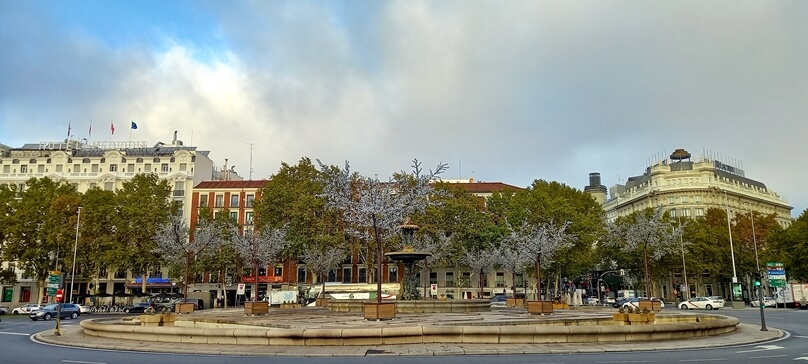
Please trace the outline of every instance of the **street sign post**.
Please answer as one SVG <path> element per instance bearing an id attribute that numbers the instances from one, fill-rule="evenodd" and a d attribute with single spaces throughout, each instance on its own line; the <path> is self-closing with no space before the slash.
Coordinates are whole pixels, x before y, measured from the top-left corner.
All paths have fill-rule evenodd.
<path id="1" fill-rule="evenodd" d="M 63 290 L 58 288 L 55 294 L 57 304 L 58 303 L 62 302 L 63 298 Z"/>
<path id="2" fill-rule="evenodd" d="M 48 278 L 47 289 L 47 290 L 49 296 L 53 296 L 57 293 L 56 292 L 60 285 L 60 282 L 61 272 L 57 271 L 52 271 Z"/>
<path id="3" fill-rule="evenodd" d="M 769 285 L 771 287 L 785 288 L 787 280 L 783 263 L 779 262 L 767 262 L 767 273 Z"/>

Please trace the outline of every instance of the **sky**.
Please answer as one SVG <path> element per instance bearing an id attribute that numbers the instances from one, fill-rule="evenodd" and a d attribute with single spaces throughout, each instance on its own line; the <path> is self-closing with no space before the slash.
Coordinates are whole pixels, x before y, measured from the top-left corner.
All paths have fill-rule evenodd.
<path id="1" fill-rule="evenodd" d="M 413 1 L 374 1 L 3 0 L 0 9 L 0 143 L 10 146 L 65 139 L 69 125 L 72 138 L 99 141 L 171 142 L 175 130 L 183 143 L 207 150 L 217 166 L 227 165 L 246 178 L 269 179 L 284 162 L 294 165 L 304 156 L 338 166 L 349 160 L 353 172 L 385 178 L 398 171 L 409 171 L 413 158 L 429 168 L 448 163 L 444 178 L 464 178 L 527 187 L 536 179 L 557 181 L 583 190 L 590 172 L 599 172 L 607 188 L 642 173 L 650 161 L 684 147 L 697 159 L 706 151 L 744 169 L 747 177 L 763 182 L 794 207 L 794 218 L 808 207 L 808 169 L 802 158 L 808 156 L 808 23 L 807 1 Z"/>

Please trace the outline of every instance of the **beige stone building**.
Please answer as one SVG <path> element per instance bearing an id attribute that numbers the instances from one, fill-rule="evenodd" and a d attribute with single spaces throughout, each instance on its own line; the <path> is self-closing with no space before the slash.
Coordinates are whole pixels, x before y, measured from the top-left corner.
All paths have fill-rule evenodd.
<path id="1" fill-rule="evenodd" d="M 24 191 L 26 182 L 31 178 L 48 178 L 73 184 L 80 193 L 96 187 L 112 191 L 122 188 L 123 183 L 142 173 L 156 173 L 160 179 L 169 181 L 172 188 L 171 201 L 181 204 L 184 218 L 189 219 L 192 211 L 191 204 L 193 186 L 201 182 L 220 179 L 237 180 L 242 179 L 236 172 L 226 167 L 217 169 L 209 156 L 210 152 L 184 145 L 175 132 L 171 143 L 158 142 L 150 147 L 145 141 L 100 141 L 90 144 L 85 140 L 66 140 L 62 142 L 43 142 L 26 144 L 18 148 L 0 144 L 0 184 L 14 184 L 20 192 Z M 0 303 L 13 307 L 36 300 L 38 285 L 26 272 L 16 268 L 14 262 L 2 262 L 3 267 L 15 271 L 19 283 L 0 287 Z M 99 289 L 103 292 L 112 293 L 124 290 L 126 285 L 134 283 L 136 279 L 130 272 L 110 272 L 105 272 L 107 279 L 101 281 Z M 87 289 L 87 282 L 77 274 L 73 293 L 76 298 Z M 164 276 L 159 269 L 153 272 L 156 278 Z M 171 287 L 171 283 L 160 281 L 167 287 Z"/>

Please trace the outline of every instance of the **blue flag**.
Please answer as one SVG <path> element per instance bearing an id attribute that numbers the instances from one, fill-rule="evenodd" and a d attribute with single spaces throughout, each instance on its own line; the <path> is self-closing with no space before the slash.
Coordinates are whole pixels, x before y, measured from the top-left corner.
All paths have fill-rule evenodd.
<path id="1" fill-rule="evenodd" d="M 131 123 L 131 129 L 136 129 L 138 128 L 137 125 L 133 120 Z"/>

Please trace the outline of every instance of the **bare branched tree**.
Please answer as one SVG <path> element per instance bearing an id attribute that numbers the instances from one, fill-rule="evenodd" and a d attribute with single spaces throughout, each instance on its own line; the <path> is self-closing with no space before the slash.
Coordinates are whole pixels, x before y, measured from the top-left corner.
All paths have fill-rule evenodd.
<path id="1" fill-rule="evenodd" d="M 366 177 L 351 173 L 349 163 L 345 163 L 344 170 L 334 166 L 327 166 L 317 160 L 325 177 L 324 184 L 324 195 L 329 206 L 341 210 L 347 225 L 345 232 L 365 242 L 374 241 L 376 245 L 376 262 L 379 267 L 377 277 L 377 300 L 381 303 L 381 281 L 382 243 L 398 233 L 399 227 L 408 216 L 423 211 L 430 202 L 427 197 L 432 188 L 428 184 L 449 168 L 446 164 L 439 164 L 435 170 L 423 173 L 420 161 L 413 160 L 412 173 L 401 172 L 396 174 L 385 183 L 376 178 Z"/>
<path id="2" fill-rule="evenodd" d="M 212 225 L 202 221 L 196 228 L 193 240 L 189 239 L 189 228 L 187 223 L 179 214 L 171 214 L 167 222 L 160 226 L 154 237 L 156 244 L 155 252 L 161 255 L 168 261 L 183 262 L 185 265 L 185 270 L 183 286 L 183 296 L 187 299 L 187 288 L 190 282 L 189 273 L 191 264 L 196 257 L 201 254 L 215 243 L 218 232 Z"/>
<path id="3" fill-rule="evenodd" d="M 521 225 L 518 229 L 514 229 L 509 223 L 508 227 L 510 231 L 504 240 L 515 247 L 531 260 L 535 263 L 537 280 L 536 295 L 537 300 L 541 299 L 541 294 L 542 268 L 547 267 L 553 263 L 555 258 L 555 254 L 558 250 L 571 247 L 577 237 L 565 232 L 570 223 L 567 221 L 560 225 L 556 225 L 551 221 L 550 223 L 534 224 L 530 223 L 526 220 L 523 220 Z"/>
<path id="4" fill-rule="evenodd" d="M 316 274 L 322 284 L 322 288 L 321 293 L 324 294 L 326 292 L 325 285 L 329 271 L 339 266 L 341 262 L 345 260 L 346 254 L 346 250 L 340 247 L 330 246 L 322 249 L 312 246 L 305 251 L 301 257 L 305 263 L 308 270 Z"/>
<path id="5" fill-rule="evenodd" d="M 288 245 L 286 238 L 286 228 L 275 229 L 267 227 L 260 231 L 256 231 L 252 229 L 246 229 L 241 233 L 237 227 L 232 230 L 231 239 L 234 249 L 238 254 L 248 262 L 253 269 L 253 274 L 255 278 L 252 295 L 253 302 L 258 299 L 258 270 L 261 265 L 266 266 L 275 262 L 280 259 L 281 253 Z"/>
<path id="6" fill-rule="evenodd" d="M 483 289 L 485 285 L 485 278 L 487 274 L 496 264 L 496 258 L 492 249 L 481 249 L 479 250 L 464 250 L 460 258 L 460 263 L 468 267 L 474 274 L 478 274 L 479 293 L 477 298 L 482 298 L 483 294 Z"/>
<path id="7" fill-rule="evenodd" d="M 667 254 L 676 253 L 681 246 L 679 239 L 682 233 L 682 229 L 672 227 L 670 223 L 663 219 L 663 210 L 658 208 L 653 211 L 643 211 L 633 214 L 623 223 L 609 223 L 608 228 L 609 239 L 605 243 L 617 245 L 621 250 L 629 252 L 641 249 L 643 256 L 646 295 L 650 298 L 652 288 L 649 270 L 649 255 L 656 260 L 660 259 Z"/>

